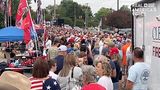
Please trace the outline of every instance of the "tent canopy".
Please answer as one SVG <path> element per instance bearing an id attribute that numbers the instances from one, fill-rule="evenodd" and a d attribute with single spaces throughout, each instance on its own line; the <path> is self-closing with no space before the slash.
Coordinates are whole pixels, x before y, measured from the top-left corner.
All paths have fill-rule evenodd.
<path id="1" fill-rule="evenodd" d="M 24 30 L 20 29 L 16 27 L 10 26 L 12 27 L 5 27 L 7 28 L 0 29 L 0 42 L 13 41 L 23 41 L 24 39 Z"/>

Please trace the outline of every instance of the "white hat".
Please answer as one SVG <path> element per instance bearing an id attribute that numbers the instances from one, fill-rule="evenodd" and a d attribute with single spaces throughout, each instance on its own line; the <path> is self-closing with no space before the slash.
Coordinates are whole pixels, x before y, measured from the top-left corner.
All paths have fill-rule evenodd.
<path id="1" fill-rule="evenodd" d="M 31 86 L 31 83 L 29 79 L 25 76 L 17 72 L 11 71 L 6 71 L 2 73 L 0 80 L 0 84 L 3 84 L 5 86 L 0 85 L 0 89 L 4 88 L 6 88 L 2 90 L 5 90 L 6 90 L 10 88 L 8 87 L 12 88 L 12 89 L 9 89 L 11 90 L 15 90 L 17 89 L 13 89 L 12 87 L 14 87 L 18 89 L 19 90 L 30 90 Z"/>
<path id="2" fill-rule="evenodd" d="M 61 45 L 58 49 L 58 51 L 67 51 L 67 47 L 65 45 Z"/>

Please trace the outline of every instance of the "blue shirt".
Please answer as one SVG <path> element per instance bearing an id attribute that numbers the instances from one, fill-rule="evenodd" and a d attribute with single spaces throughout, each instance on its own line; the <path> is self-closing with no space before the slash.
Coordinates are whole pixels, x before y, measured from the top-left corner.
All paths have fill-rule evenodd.
<path id="1" fill-rule="evenodd" d="M 56 74 L 58 74 L 61 70 L 63 67 L 64 60 L 64 56 L 60 55 L 59 54 L 56 58 L 55 56 L 55 59 L 57 66 L 55 73 Z"/>

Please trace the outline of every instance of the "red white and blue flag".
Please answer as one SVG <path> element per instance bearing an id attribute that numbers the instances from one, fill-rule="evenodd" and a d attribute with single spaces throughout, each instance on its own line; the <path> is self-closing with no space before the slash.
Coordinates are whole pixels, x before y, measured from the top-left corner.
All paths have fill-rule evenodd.
<path id="1" fill-rule="evenodd" d="M 23 19 L 23 15 L 24 15 L 26 10 L 27 10 L 28 5 L 26 0 L 20 0 L 17 12 L 16 17 L 16 25 L 19 27 L 21 24 Z"/>
<path id="2" fill-rule="evenodd" d="M 18 22 L 18 25 L 17 26 L 24 30 L 24 40 L 27 45 L 30 41 L 32 37 L 31 38 L 32 34 L 34 37 L 34 39 L 37 35 L 34 28 L 33 22 L 31 16 L 30 10 L 28 6 L 27 0 L 20 0 L 20 1 L 16 17 L 16 25 Z M 26 18 L 25 16 L 23 20 L 23 17 L 25 13 L 26 14 Z"/>

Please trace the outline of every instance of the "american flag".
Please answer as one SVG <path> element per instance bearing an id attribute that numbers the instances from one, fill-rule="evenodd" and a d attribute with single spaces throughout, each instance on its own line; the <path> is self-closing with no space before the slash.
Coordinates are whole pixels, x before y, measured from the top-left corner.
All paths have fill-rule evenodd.
<path id="1" fill-rule="evenodd" d="M 31 90 L 61 90 L 59 85 L 57 81 L 55 79 L 49 78 L 46 80 L 39 79 L 32 77 L 30 77 L 31 85 Z"/>
<path id="2" fill-rule="evenodd" d="M 40 80 L 36 78 L 32 77 L 29 78 L 31 82 L 31 90 L 42 90 L 43 88 L 43 80 Z"/>

